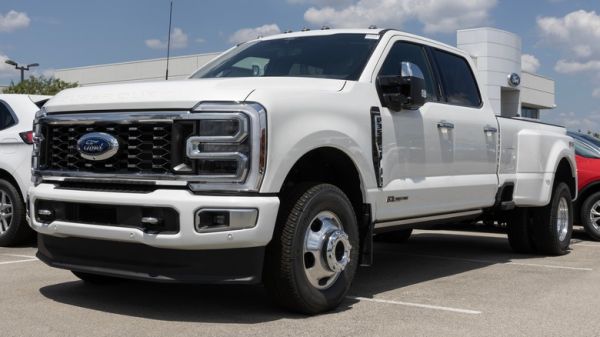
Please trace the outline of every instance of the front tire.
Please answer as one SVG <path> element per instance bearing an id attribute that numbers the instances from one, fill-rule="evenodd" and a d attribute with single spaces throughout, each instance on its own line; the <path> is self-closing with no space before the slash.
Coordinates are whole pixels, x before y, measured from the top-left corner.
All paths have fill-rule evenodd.
<path id="1" fill-rule="evenodd" d="M 588 197 L 583 203 L 581 209 L 581 216 L 582 224 L 587 234 L 593 239 L 600 242 L 600 191 Z"/>
<path id="2" fill-rule="evenodd" d="M 535 222 L 535 226 L 533 230 L 534 236 L 534 243 L 539 253 L 550 255 L 563 255 L 568 252 L 573 228 L 573 214 L 572 197 L 568 185 L 561 181 L 554 189 L 550 203 L 546 206 L 534 210 Z"/>
<path id="3" fill-rule="evenodd" d="M 0 179 L 0 246 L 4 247 L 16 245 L 22 243 L 33 236 L 33 230 L 30 229 L 25 218 L 25 208 L 23 200 L 16 187 L 6 180 Z"/>
<path id="4" fill-rule="evenodd" d="M 317 314 L 336 308 L 344 299 L 354 278 L 358 263 L 359 241 L 357 218 L 351 203 L 345 194 L 338 187 L 328 184 L 300 185 L 291 193 L 284 196 L 273 239 L 267 248 L 264 277 L 265 284 L 272 298 L 281 305 L 291 310 L 306 314 Z"/>

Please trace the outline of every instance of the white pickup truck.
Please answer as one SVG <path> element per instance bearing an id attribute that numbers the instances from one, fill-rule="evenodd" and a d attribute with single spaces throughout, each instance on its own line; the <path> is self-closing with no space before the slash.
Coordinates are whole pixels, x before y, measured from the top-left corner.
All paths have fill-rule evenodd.
<path id="1" fill-rule="evenodd" d="M 287 308 L 310 314 L 332 309 L 344 299 L 359 264 L 371 263 L 373 236 L 406 238 L 412 228 L 477 219 L 508 221 L 510 245 L 517 251 L 557 255 L 568 251 L 572 228 L 572 201 L 577 195 L 573 142 L 562 127 L 496 116 L 478 84 L 472 59 L 462 51 L 434 41 L 394 30 L 359 29 L 307 31 L 261 38 L 238 45 L 201 68 L 189 80 L 109 85 L 64 90 L 48 102 L 36 117 L 33 162 L 35 186 L 30 190 L 29 209 L 32 227 L 39 233 L 39 258 L 51 266 L 70 270 L 89 283 L 125 278 L 169 282 L 222 283 L 265 283 L 274 299 Z"/>

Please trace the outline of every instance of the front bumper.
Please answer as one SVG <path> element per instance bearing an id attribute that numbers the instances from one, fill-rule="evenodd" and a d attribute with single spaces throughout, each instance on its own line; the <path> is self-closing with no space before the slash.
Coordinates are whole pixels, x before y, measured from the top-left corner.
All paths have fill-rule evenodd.
<path id="1" fill-rule="evenodd" d="M 31 227 L 40 234 L 63 238 L 72 237 L 140 244 L 156 248 L 180 250 L 214 250 L 259 247 L 264 247 L 269 243 L 272 237 L 279 206 L 279 198 L 272 196 L 217 196 L 195 195 L 186 190 L 178 190 L 160 189 L 150 193 L 133 193 L 89 191 L 61 189 L 52 184 L 44 183 L 30 189 L 30 207 L 29 214 Z M 39 222 L 36 218 L 36 199 L 70 202 L 82 202 L 101 205 L 124 205 L 154 207 L 168 207 L 176 210 L 179 214 L 180 232 L 172 234 L 156 234 L 148 233 L 136 228 L 58 221 L 47 223 Z M 209 233 L 197 233 L 194 227 L 194 212 L 201 208 L 211 208 L 228 209 L 251 208 L 258 209 L 258 216 L 256 224 L 253 228 Z"/>
<path id="2" fill-rule="evenodd" d="M 131 243 L 88 239 L 72 237 L 64 238 L 38 234 L 38 250 L 37 257 L 50 266 L 69 270 L 116 277 L 157 282 L 193 283 L 208 284 L 255 284 L 261 281 L 264 253 L 265 247 L 259 247 L 194 251 L 156 248 L 137 243 Z"/>

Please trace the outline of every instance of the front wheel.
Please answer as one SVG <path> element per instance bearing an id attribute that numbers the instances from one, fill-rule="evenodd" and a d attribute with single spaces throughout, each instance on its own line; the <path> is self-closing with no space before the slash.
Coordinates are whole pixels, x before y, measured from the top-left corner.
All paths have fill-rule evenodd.
<path id="1" fill-rule="evenodd" d="M 573 214 L 572 197 L 568 185 L 564 183 L 560 183 L 554 188 L 550 203 L 546 206 L 534 210 L 534 217 L 535 225 L 533 229 L 534 236 L 533 237 L 535 246 L 540 253 L 550 255 L 563 255 L 568 252 L 573 228 Z"/>
<path id="2" fill-rule="evenodd" d="M 267 248 L 264 277 L 265 284 L 273 299 L 281 305 L 291 310 L 307 314 L 315 314 L 334 309 L 343 301 L 349 289 L 357 269 L 359 242 L 357 219 L 351 203 L 345 194 L 335 186 L 327 184 L 298 186 L 291 194 L 284 195 L 276 230 L 272 241 Z"/>
<path id="3" fill-rule="evenodd" d="M 588 197 L 583 203 L 581 209 L 581 214 L 582 224 L 586 232 L 589 236 L 595 240 L 600 241 L 600 191 Z"/>

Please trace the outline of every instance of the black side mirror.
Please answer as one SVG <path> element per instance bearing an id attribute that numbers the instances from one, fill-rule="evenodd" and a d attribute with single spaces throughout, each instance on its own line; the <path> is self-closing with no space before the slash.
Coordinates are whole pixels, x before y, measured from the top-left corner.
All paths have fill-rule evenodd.
<path id="1" fill-rule="evenodd" d="M 415 64 L 408 62 L 402 62 L 402 72 L 400 76 L 394 75 L 382 75 L 377 77 L 377 87 L 379 94 L 384 106 L 393 111 L 401 111 L 402 109 L 411 110 L 416 110 L 425 104 L 427 96 L 427 92 L 425 88 L 425 82 L 423 74 L 420 68 Z"/>

